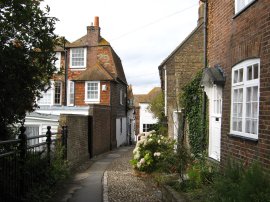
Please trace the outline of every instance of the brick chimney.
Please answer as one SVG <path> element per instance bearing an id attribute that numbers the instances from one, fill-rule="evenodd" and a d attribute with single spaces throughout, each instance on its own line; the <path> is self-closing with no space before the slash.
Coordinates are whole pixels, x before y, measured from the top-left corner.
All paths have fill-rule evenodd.
<path id="1" fill-rule="evenodd" d="M 98 16 L 97 16 L 95 16 L 94 21 L 94 26 L 92 22 L 91 25 L 92 26 L 87 26 L 87 31 L 88 45 L 90 46 L 94 46 L 98 45 L 99 42 L 101 37 L 100 36 L 99 18 Z"/>
<path id="2" fill-rule="evenodd" d="M 199 2 L 198 17 L 197 25 L 200 25 L 204 20 L 204 3 L 205 5 L 204 1 L 200 0 Z"/>

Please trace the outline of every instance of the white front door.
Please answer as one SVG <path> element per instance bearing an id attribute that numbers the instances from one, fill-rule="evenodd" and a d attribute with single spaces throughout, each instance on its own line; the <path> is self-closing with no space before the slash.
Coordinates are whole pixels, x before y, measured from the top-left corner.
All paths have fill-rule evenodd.
<path id="1" fill-rule="evenodd" d="M 218 161 L 220 161 L 220 157 L 221 129 L 222 109 L 222 88 L 215 85 L 211 88 L 211 92 L 209 95 L 209 102 L 210 100 L 209 106 L 210 110 L 209 129 L 209 157 L 210 157 Z"/>

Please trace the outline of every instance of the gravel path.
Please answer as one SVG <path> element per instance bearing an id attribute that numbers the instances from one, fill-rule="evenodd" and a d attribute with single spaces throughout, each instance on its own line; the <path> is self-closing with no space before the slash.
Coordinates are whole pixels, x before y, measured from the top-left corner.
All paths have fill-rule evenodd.
<path id="1" fill-rule="evenodd" d="M 111 202 L 161 202 L 161 192 L 149 176 L 138 176 L 134 171 L 130 163 L 129 162 L 132 156 L 133 147 L 126 152 L 122 154 L 120 158 L 115 159 L 109 166 L 106 173 L 107 177 L 108 201 Z"/>

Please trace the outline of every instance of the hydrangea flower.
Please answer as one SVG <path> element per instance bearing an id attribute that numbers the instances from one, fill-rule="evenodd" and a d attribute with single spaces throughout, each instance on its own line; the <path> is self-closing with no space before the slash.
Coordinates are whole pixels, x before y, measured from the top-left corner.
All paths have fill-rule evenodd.
<path id="1" fill-rule="evenodd" d="M 161 154 L 160 152 L 155 152 L 154 155 L 155 156 L 159 157 Z"/>
<path id="2" fill-rule="evenodd" d="M 145 159 L 143 158 L 142 158 L 139 163 L 142 164 L 146 163 L 145 162 Z"/>

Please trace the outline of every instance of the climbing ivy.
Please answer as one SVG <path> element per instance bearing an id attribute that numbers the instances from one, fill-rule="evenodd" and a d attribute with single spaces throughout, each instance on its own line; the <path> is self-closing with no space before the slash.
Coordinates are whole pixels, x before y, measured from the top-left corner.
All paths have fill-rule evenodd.
<path id="1" fill-rule="evenodd" d="M 203 102 L 203 90 L 200 85 L 200 83 L 202 76 L 202 71 L 199 71 L 193 80 L 185 86 L 184 86 L 182 94 L 180 96 L 180 102 L 184 109 L 188 125 L 189 143 L 190 143 L 191 151 L 195 156 L 202 153 L 205 149 L 206 143 L 205 132 L 205 120 L 203 124 L 203 116 L 202 112 Z"/>

